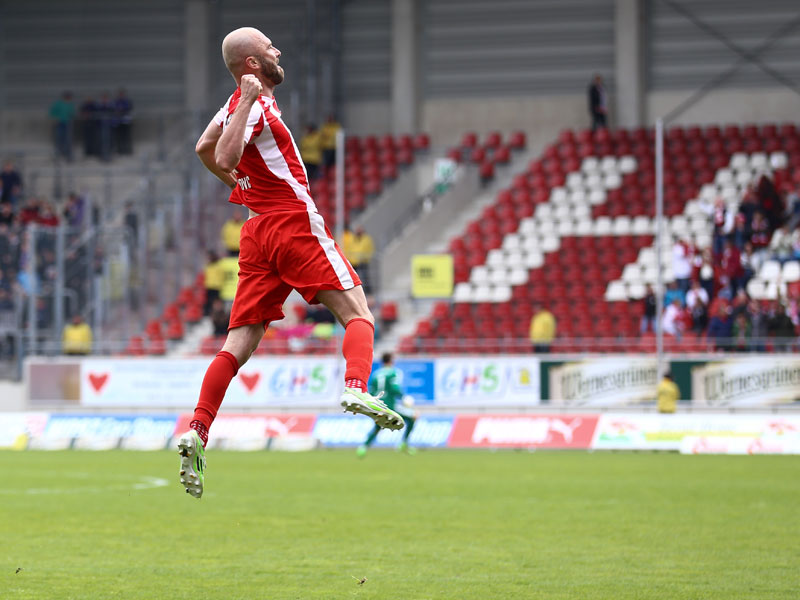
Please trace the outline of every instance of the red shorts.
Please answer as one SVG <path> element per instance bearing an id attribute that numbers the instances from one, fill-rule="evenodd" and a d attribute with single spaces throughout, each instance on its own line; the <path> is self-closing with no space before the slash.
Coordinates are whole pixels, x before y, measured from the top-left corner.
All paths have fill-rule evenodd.
<path id="1" fill-rule="evenodd" d="M 251 218 L 245 222 L 241 230 L 238 283 L 231 312 L 229 329 L 255 323 L 267 323 L 285 318 L 281 307 L 294 288 L 311 304 L 318 303 L 315 297 L 320 290 L 347 290 L 361 284 L 359 277 L 338 246 L 319 213 L 300 210 L 269 213 Z"/>

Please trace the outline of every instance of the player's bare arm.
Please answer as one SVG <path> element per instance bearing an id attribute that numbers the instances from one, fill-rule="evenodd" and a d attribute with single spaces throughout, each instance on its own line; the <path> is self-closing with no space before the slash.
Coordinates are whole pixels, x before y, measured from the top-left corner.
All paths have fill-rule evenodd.
<path id="1" fill-rule="evenodd" d="M 211 121 L 199 139 L 196 145 L 195 151 L 201 161 L 207 169 L 226 185 L 232 189 L 237 185 L 236 178 L 231 174 L 221 169 L 217 164 L 215 158 L 215 152 L 218 141 L 222 133 L 222 128 L 213 121 Z"/>
<path id="2" fill-rule="evenodd" d="M 224 172 L 231 173 L 238 165 L 245 147 L 245 132 L 251 108 L 261 93 L 262 85 L 256 76 L 248 74 L 242 76 L 240 84 L 241 94 L 241 99 L 232 115 L 231 120 L 225 128 L 217 143 L 215 151 L 215 162 Z"/>

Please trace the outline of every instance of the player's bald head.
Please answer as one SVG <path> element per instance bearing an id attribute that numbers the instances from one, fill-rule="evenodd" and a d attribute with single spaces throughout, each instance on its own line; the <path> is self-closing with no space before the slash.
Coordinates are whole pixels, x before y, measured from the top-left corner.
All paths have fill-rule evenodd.
<path id="1" fill-rule="evenodd" d="M 222 46 L 222 52 L 224 61 L 228 69 L 235 77 L 240 74 L 244 68 L 246 59 L 250 56 L 259 55 L 261 50 L 266 44 L 267 37 L 259 30 L 251 27 L 242 27 L 231 32 L 223 39 Z"/>

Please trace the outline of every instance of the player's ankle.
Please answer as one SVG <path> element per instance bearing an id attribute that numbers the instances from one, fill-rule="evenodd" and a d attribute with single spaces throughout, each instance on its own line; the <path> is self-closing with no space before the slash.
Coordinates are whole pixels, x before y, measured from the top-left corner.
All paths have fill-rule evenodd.
<path id="1" fill-rule="evenodd" d="M 367 387 L 365 382 L 357 378 L 348 378 L 345 382 L 345 387 L 351 388 L 358 389 L 363 392 L 367 392 Z"/>
<path id="2" fill-rule="evenodd" d="M 194 420 L 189 423 L 189 428 L 196 431 L 202 442 L 204 449 L 207 445 L 208 441 L 208 428 L 200 420 Z"/>

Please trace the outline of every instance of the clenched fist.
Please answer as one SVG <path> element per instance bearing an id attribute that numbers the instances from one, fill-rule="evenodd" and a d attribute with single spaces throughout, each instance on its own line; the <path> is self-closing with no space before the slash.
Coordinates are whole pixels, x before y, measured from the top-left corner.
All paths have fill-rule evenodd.
<path id="1" fill-rule="evenodd" d="M 262 84 L 254 74 L 247 74 L 242 76 L 240 83 L 241 97 L 244 102 L 251 104 L 260 96 L 262 89 Z"/>

